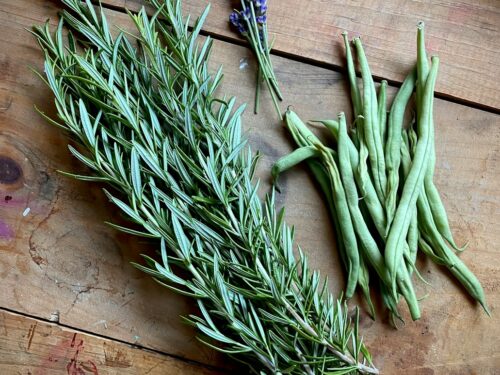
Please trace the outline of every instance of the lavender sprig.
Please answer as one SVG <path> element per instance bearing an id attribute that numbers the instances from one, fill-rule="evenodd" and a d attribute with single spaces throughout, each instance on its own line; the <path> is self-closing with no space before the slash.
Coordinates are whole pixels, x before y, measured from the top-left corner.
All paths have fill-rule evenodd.
<path id="1" fill-rule="evenodd" d="M 257 82 L 256 89 L 254 112 L 258 114 L 260 91 L 260 85 L 262 81 L 265 81 L 278 114 L 281 120 L 282 117 L 278 102 L 282 100 L 282 96 L 274 71 L 270 56 L 270 52 L 271 48 L 268 41 L 267 20 L 267 0 L 241 0 L 242 7 L 241 10 L 234 10 L 229 17 L 230 22 L 249 43 L 257 58 L 258 62 Z"/>

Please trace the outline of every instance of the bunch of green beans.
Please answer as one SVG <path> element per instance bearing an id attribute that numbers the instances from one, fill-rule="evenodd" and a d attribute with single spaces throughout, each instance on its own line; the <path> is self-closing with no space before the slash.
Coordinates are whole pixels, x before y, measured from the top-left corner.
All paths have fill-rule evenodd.
<path id="1" fill-rule="evenodd" d="M 416 267 L 418 249 L 435 262 L 446 267 L 489 314 L 481 284 L 455 253 L 462 250 L 456 244 L 452 236 L 446 212 L 433 179 L 436 160 L 434 142 L 433 101 L 439 62 L 438 57 L 432 56 L 430 64 L 425 50 L 424 25 L 420 23 L 417 29 L 417 60 L 415 68 L 407 75 L 388 112 L 386 96 L 387 81 L 382 81 L 377 94 L 366 56 L 360 38 L 352 40 L 358 60 L 362 81 L 362 89 L 358 86 L 353 55 L 347 33 L 343 33 L 346 55 L 348 77 L 355 121 L 349 130 L 344 113 L 340 113 L 337 120 L 312 121 L 324 125 L 331 133 L 336 147 L 324 144 L 292 110 L 286 112 L 286 126 L 298 148 L 290 154 L 282 158 L 273 166 L 272 174 L 275 181 L 280 173 L 302 162 L 306 162 L 323 192 L 335 226 L 338 251 L 347 272 L 345 296 L 351 298 L 359 286 L 368 306 L 370 315 L 375 317 L 370 288 L 376 282 L 383 302 L 394 318 L 402 319 L 397 306 L 401 297 L 405 300 L 413 320 L 419 319 L 420 311 L 412 280 L 413 273 L 424 282 Z M 414 118 L 406 123 L 405 114 L 410 106 L 415 93 Z"/>

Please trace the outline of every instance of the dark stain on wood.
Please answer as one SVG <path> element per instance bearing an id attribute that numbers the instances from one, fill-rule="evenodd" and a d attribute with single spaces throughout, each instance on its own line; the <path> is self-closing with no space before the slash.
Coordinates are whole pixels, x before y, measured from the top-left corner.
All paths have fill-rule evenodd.
<path id="1" fill-rule="evenodd" d="M 0 183 L 9 185 L 15 183 L 22 178 L 22 170 L 18 163 L 9 157 L 0 155 Z"/>
<path id="2" fill-rule="evenodd" d="M 110 367 L 121 368 L 127 368 L 132 366 L 131 360 L 128 358 L 127 354 L 118 348 L 114 347 L 111 343 L 111 345 L 105 342 L 104 341 L 103 348 L 105 359 L 105 365 Z"/>

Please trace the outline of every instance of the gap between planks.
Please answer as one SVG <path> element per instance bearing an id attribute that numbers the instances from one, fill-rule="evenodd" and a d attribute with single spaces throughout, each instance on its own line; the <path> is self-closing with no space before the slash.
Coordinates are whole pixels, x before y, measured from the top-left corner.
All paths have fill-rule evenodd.
<path id="1" fill-rule="evenodd" d="M 342 66 L 336 64 L 319 61 L 314 59 L 280 50 L 272 49 L 271 55 L 282 57 L 290 60 L 344 74 L 346 74 L 346 69 Z M 435 92 L 435 97 L 441 99 L 454 103 L 466 106 L 495 114 L 500 114 L 500 108 L 490 106 L 441 92 Z M 199 35 L 210 37 L 216 40 L 240 46 L 248 47 L 248 43 L 243 39 L 224 35 L 209 31 L 202 28 Z M 386 78 L 381 76 L 373 75 L 374 81 L 379 83 L 383 80 L 387 81 L 389 86 L 400 87 L 403 83 L 392 79 Z M 101 6 L 105 9 L 127 14 L 127 8 L 122 6 L 104 3 L 104 5 L 101 1 Z M 130 13 L 136 14 L 137 10 L 129 10 Z M 100 2 L 96 0 L 90 0 L 95 4 Z M 360 78 L 360 72 L 356 71 L 358 78 Z M 191 25 L 188 30 L 192 30 Z"/>
<path id="2" fill-rule="evenodd" d="M 0 314 L 3 313 L 10 314 L 24 318 L 34 320 L 34 328 L 38 323 L 47 324 L 69 330 L 76 332 L 74 333 L 90 336 L 99 339 L 110 341 L 114 343 L 126 345 L 131 348 L 143 351 L 143 352 L 168 357 L 174 360 L 179 361 L 188 365 L 198 366 L 208 370 L 215 371 L 222 374 L 229 374 L 228 370 L 208 364 L 197 361 L 184 358 L 183 357 L 140 345 L 97 333 L 55 321 L 27 313 L 18 311 L 0 306 Z M 28 349 L 29 351 L 34 334 L 35 329 L 30 328 L 28 335 Z"/>

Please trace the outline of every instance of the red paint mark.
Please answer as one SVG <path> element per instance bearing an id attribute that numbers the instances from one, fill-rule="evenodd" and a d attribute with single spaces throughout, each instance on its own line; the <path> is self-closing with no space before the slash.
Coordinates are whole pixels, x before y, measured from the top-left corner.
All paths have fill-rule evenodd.
<path id="1" fill-rule="evenodd" d="M 87 371 L 88 371 L 93 375 L 98 375 L 98 370 L 94 362 L 90 360 L 88 360 L 86 361 L 81 363 L 81 367 Z"/>
<path id="2" fill-rule="evenodd" d="M 67 363 L 66 365 L 67 375 L 99 375 L 98 369 L 94 361 L 84 358 L 83 361 L 80 357 L 84 356 L 84 340 L 77 337 L 78 333 L 74 333 L 67 339 L 63 340 L 52 347 L 49 353 L 44 359 L 35 373 L 35 375 L 47 375 L 51 373 L 49 369 L 54 369 L 54 363 L 60 362 Z"/>
<path id="3" fill-rule="evenodd" d="M 74 333 L 70 345 L 71 348 L 76 348 L 75 352 L 73 356 L 68 363 L 66 367 L 68 375 L 98 375 L 98 371 L 96 366 L 94 362 L 90 360 L 82 361 L 78 359 L 80 352 L 84 350 L 84 341 L 81 339 L 77 340 L 77 333 Z"/>
<path id="4" fill-rule="evenodd" d="M 84 370 L 78 366 L 77 365 L 76 360 L 72 359 L 68 364 L 66 368 L 67 368 L 67 374 L 70 375 L 86 375 Z"/>

